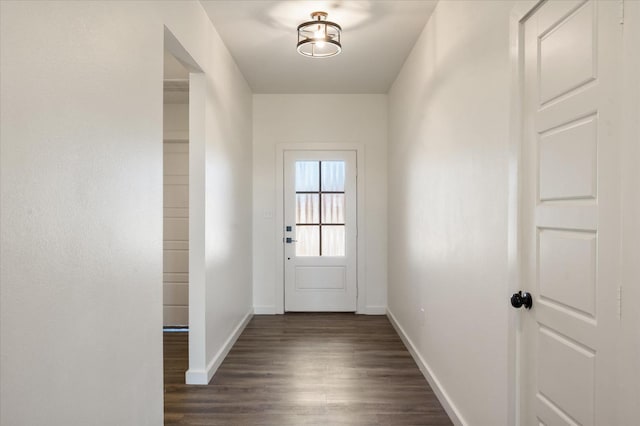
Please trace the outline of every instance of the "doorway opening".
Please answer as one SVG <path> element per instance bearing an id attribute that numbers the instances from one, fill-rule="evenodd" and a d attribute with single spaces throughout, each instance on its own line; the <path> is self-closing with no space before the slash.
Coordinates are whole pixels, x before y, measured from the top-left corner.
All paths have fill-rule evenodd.
<path id="1" fill-rule="evenodd" d="M 181 332 L 183 341 L 188 341 L 188 365 L 166 363 L 167 356 L 172 357 L 165 346 L 165 382 L 167 382 L 167 373 L 175 379 L 192 384 L 202 382 L 201 373 L 205 367 L 204 355 L 206 344 L 205 328 L 204 277 L 204 183 L 205 109 L 206 77 L 200 66 L 170 31 L 164 27 L 164 75 L 163 184 L 163 265 L 163 323 L 165 331 Z"/>
<path id="2" fill-rule="evenodd" d="M 166 49 L 164 55 L 163 105 L 163 325 L 166 330 L 187 330 L 189 323 L 189 117 L 189 71 Z"/>
<path id="3" fill-rule="evenodd" d="M 187 348 L 189 317 L 189 72 L 172 53 L 165 49 L 164 54 L 163 95 L 163 328 L 165 333 L 180 333 L 179 339 L 184 344 L 177 346 L 181 351 Z M 187 363 L 166 362 L 167 359 L 188 360 L 188 353 L 174 354 L 176 345 L 165 339 L 163 347 L 164 359 L 164 383 L 184 383 L 184 375 L 188 367 Z"/>

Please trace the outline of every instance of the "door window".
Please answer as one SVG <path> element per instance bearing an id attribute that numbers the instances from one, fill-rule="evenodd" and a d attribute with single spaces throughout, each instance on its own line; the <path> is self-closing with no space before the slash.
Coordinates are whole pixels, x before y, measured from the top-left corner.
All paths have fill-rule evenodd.
<path id="1" fill-rule="evenodd" d="M 296 189 L 296 256 L 345 256 L 345 161 L 296 161 L 295 185 Z"/>

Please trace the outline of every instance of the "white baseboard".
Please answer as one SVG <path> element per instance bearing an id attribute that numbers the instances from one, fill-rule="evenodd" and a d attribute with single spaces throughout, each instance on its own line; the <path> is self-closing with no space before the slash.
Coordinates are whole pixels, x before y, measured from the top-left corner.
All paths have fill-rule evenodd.
<path id="1" fill-rule="evenodd" d="M 227 355 L 246 326 L 253 316 L 254 310 L 252 307 L 249 311 L 238 324 L 226 340 L 221 348 L 214 356 L 208 364 L 206 370 L 194 370 L 190 369 L 185 373 L 186 384 L 203 385 L 207 385 L 224 360 Z"/>
<path id="2" fill-rule="evenodd" d="M 207 385 L 208 383 L 207 376 L 207 372 L 204 370 L 199 370 L 189 369 L 185 374 L 185 383 L 191 385 Z"/>
<path id="3" fill-rule="evenodd" d="M 458 426 L 467 426 L 468 424 L 464 419 L 447 393 L 442 386 L 440 382 L 433 373 L 432 370 L 419 353 L 413 343 L 399 323 L 391 311 L 387 308 L 386 313 L 392 325 L 407 348 L 439 401 L 454 424 Z"/>
<path id="4" fill-rule="evenodd" d="M 365 309 L 364 314 L 367 315 L 385 315 L 387 314 L 387 310 L 386 306 L 366 306 Z"/>
<path id="5" fill-rule="evenodd" d="M 364 310 L 356 313 L 367 315 L 387 315 L 387 310 L 386 306 L 366 306 Z M 254 315 L 277 315 L 276 307 L 272 305 L 268 305 L 266 306 L 254 306 Z"/>
<path id="6" fill-rule="evenodd" d="M 276 314 L 276 310 L 275 306 L 271 305 L 267 306 L 254 306 L 254 314 L 257 315 L 274 315 Z"/>

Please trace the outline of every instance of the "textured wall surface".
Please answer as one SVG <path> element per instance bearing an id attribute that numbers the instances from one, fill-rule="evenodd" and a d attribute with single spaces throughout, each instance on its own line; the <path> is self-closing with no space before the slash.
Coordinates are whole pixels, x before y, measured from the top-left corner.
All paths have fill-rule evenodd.
<path id="1" fill-rule="evenodd" d="M 507 279 L 507 208 L 509 105 L 509 22 L 510 2 L 443 1 L 439 3 L 389 93 L 389 227 L 393 226 L 393 238 L 389 238 L 389 308 L 456 408 L 460 417 L 471 425 L 507 425 L 508 292 Z"/>
<path id="2" fill-rule="evenodd" d="M 0 423 L 4 425 L 162 425 L 163 410 L 162 357 L 162 119 L 164 27 L 168 27 L 204 71 L 207 83 L 204 143 L 208 156 L 202 159 L 201 198 L 210 200 L 206 239 L 201 251 L 205 271 L 203 288 L 208 297 L 199 308 L 203 369 L 251 307 L 251 272 L 239 258 L 248 259 L 251 253 L 251 92 L 198 2 L 4 2 L 0 3 L 1 125 L 1 228 Z"/>

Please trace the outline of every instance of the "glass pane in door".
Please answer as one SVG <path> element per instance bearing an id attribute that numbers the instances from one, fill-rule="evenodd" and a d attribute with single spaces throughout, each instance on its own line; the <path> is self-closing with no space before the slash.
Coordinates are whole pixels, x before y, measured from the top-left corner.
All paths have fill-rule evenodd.
<path id="1" fill-rule="evenodd" d="M 296 228 L 296 238 L 297 242 L 295 243 L 296 251 L 296 256 L 320 256 L 320 235 L 319 226 L 315 225 L 298 225 Z"/>
<path id="2" fill-rule="evenodd" d="M 319 192 L 319 177 L 320 165 L 319 161 L 296 161 L 296 168 L 295 181 L 296 192 Z"/>
<path id="3" fill-rule="evenodd" d="M 322 226 L 322 256 L 345 256 L 345 225 L 334 225 L 332 226 Z"/>
<path id="4" fill-rule="evenodd" d="M 345 161 L 322 161 L 322 192 L 344 192 L 345 184 Z"/>
<path id="5" fill-rule="evenodd" d="M 295 185 L 296 189 L 296 256 L 345 256 L 345 162 L 341 161 L 296 161 Z"/>
<path id="6" fill-rule="evenodd" d="M 345 193 L 338 194 L 330 193 L 328 194 L 322 194 L 322 224 L 345 224 Z"/>
<path id="7" fill-rule="evenodd" d="M 320 222 L 319 194 L 296 194 L 296 224 L 319 224 Z"/>

